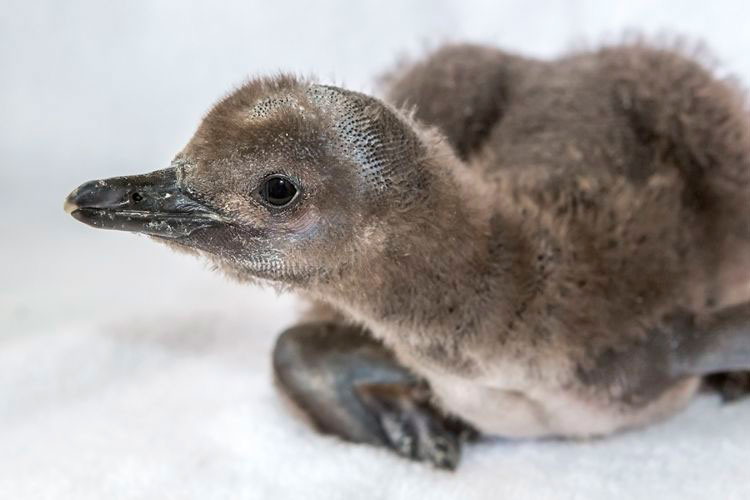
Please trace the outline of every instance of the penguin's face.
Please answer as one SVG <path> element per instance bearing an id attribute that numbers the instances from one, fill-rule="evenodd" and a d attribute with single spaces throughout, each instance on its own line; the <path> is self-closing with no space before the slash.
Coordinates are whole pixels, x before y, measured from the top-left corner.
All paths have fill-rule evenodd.
<path id="1" fill-rule="evenodd" d="M 178 154 L 169 168 L 145 175 L 113 178 L 84 184 L 69 196 L 65 207 L 77 219 L 95 227 L 145 233 L 178 248 L 198 251 L 229 273 L 242 278 L 260 277 L 288 284 L 332 276 L 382 244 L 385 227 L 402 208 L 416 202 L 423 183 L 414 167 L 421 149 L 415 133 L 401 117 L 373 98 L 343 90 L 283 78 L 251 82 L 217 104 L 208 114 L 187 146 Z"/>

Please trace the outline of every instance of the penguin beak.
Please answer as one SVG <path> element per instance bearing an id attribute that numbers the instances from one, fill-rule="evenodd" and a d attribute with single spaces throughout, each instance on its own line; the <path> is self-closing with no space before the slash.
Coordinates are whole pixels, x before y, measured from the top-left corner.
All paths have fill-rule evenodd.
<path id="1" fill-rule="evenodd" d="M 176 168 L 168 168 L 147 174 L 112 178 L 87 182 L 76 189 L 65 200 L 64 209 L 76 219 L 92 227 L 141 233 L 171 239 L 175 239 L 190 235 L 193 231 L 226 223 L 225 218 L 188 196 L 178 187 Z"/>

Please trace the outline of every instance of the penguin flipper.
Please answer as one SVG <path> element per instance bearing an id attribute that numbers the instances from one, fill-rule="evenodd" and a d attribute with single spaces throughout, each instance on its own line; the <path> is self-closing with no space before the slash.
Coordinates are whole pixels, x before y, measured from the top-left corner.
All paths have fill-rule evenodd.
<path id="1" fill-rule="evenodd" d="M 709 375 L 727 372 L 738 372 L 750 370 L 750 301 L 721 309 L 703 317 L 682 316 L 672 325 L 672 372 L 676 375 Z"/>
<path id="2" fill-rule="evenodd" d="M 726 372 L 713 374 L 708 376 L 705 381 L 708 388 L 719 393 L 723 402 L 731 402 L 750 395 L 750 371 L 738 371 L 736 372 Z"/>
<path id="3" fill-rule="evenodd" d="M 273 363 L 276 379 L 281 388 L 312 421 L 321 432 L 336 435 L 348 441 L 370 444 L 390 448 L 398 454 L 410 459 L 428 462 L 439 468 L 453 470 L 458 465 L 462 442 L 470 433 L 468 427 L 441 414 L 430 402 L 431 395 L 426 383 L 417 378 L 398 363 L 391 352 L 359 327 L 331 322 L 314 322 L 295 326 L 283 332 L 276 342 L 273 355 Z"/>

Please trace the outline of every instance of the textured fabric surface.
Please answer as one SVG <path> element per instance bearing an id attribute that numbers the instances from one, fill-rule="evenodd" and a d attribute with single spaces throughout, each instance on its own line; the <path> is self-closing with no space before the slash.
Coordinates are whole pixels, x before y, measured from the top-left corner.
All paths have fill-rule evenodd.
<path id="1" fill-rule="evenodd" d="M 230 1 L 189 5 L 178 1 L 109 3 L 90 0 L 31 2 L 2 0 L 0 22 L 0 110 L 0 258 L 0 499 L 220 499 L 607 498 L 749 498 L 750 400 L 722 406 L 714 396 L 702 396 L 677 417 L 640 431 L 591 442 L 484 442 L 467 448 L 458 473 L 448 474 L 402 460 L 387 452 L 318 435 L 275 393 L 268 359 L 275 334 L 293 322 L 299 308 L 292 298 L 229 283 L 189 257 L 175 255 L 143 237 L 88 229 L 62 212 L 62 201 L 67 192 L 85 180 L 163 168 L 186 140 L 211 102 L 248 74 L 288 69 L 360 90 L 370 90 L 371 77 L 405 53 L 413 55 L 446 39 L 483 41 L 548 58 L 578 44 L 612 39 L 629 27 L 656 33 L 663 29 L 708 42 L 725 68 L 750 83 L 750 39 L 746 27 L 750 6 L 745 2 L 589 2 L 584 0 L 515 2 L 409 2 L 383 6 L 381 2 L 324 1 L 298 6 L 290 2 Z"/>
<path id="2" fill-rule="evenodd" d="M 678 417 L 646 429 L 592 442 L 504 442 L 496 439 L 467 447 L 460 469 L 452 475 L 400 459 L 387 452 L 315 434 L 275 392 L 270 374 L 269 353 L 273 339 L 272 332 L 290 319 L 291 301 L 221 285 L 211 291 L 213 305 L 198 305 L 193 297 L 184 308 L 175 307 L 166 312 L 153 310 L 128 317 L 121 312 L 108 319 L 72 323 L 3 340 L 0 352 L 2 406 L 0 410 L 0 498 L 17 499 L 67 498 L 75 499 L 214 498 L 436 499 L 475 498 L 748 498 L 747 465 L 750 461 L 750 401 L 722 406 L 715 397 L 701 397 Z M 165 263 L 175 259 L 164 250 Z M 227 304 L 218 304 L 223 293 Z"/>

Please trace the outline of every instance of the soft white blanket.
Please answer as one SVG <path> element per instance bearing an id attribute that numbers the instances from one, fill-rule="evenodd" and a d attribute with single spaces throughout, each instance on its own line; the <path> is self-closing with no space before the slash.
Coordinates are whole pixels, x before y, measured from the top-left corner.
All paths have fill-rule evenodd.
<path id="1" fill-rule="evenodd" d="M 97 258 L 127 259 L 127 252 L 116 248 L 143 250 L 143 262 L 112 273 L 113 284 L 144 294 L 160 280 L 172 280 L 175 288 L 161 291 L 150 306 L 136 297 L 121 307 L 106 307 L 107 297 L 95 301 L 92 320 L 67 322 L 0 337 L 0 499 L 208 499 L 239 498 L 276 499 L 551 498 L 750 498 L 747 465 L 750 461 L 750 401 L 722 406 L 716 397 L 703 396 L 676 418 L 640 431 L 591 442 L 519 442 L 489 441 L 467 447 L 460 469 L 453 475 L 406 461 L 384 451 L 318 435 L 286 405 L 273 388 L 268 359 L 275 332 L 293 320 L 294 302 L 288 298 L 221 282 L 186 257 L 175 256 L 143 239 L 130 241 L 117 235 L 107 240 L 108 253 L 97 253 Z M 97 278 L 83 271 L 82 286 Z M 80 258 L 67 264 L 86 269 Z M 20 329 L 24 319 L 8 319 Z"/>

